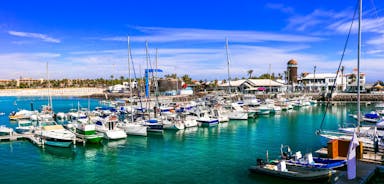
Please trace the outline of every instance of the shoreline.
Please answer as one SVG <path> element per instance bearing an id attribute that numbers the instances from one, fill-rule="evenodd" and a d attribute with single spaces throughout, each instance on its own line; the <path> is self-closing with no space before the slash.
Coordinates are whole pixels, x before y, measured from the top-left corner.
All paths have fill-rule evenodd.
<path id="1" fill-rule="evenodd" d="M 37 89 L 1 89 L 0 92 L 0 97 L 3 96 L 3 97 L 10 96 L 15 96 L 19 97 L 24 96 L 61 96 L 65 97 L 70 96 L 75 96 L 79 97 L 86 96 L 90 96 L 96 94 L 103 94 L 104 92 L 104 88 L 53 88 L 49 89 L 45 88 L 41 88 Z"/>

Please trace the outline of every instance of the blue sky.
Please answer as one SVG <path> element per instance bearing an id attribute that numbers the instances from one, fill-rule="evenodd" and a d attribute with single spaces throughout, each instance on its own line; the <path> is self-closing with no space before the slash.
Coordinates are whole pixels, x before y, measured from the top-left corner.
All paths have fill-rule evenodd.
<path id="1" fill-rule="evenodd" d="M 45 63 L 49 62 L 49 78 L 110 78 L 110 75 L 128 77 L 127 50 L 127 36 L 130 36 L 133 58 L 137 74 L 146 67 L 145 60 L 145 41 L 148 40 L 150 59 L 153 63 L 155 59 L 155 49 L 158 48 L 158 64 L 165 74 L 176 73 L 181 76 L 187 74 L 195 79 L 210 80 L 227 78 L 227 71 L 225 45 L 225 38 L 229 38 L 229 47 L 231 59 L 230 69 L 232 78 L 247 77 L 247 71 L 251 69 L 256 76 L 269 72 L 269 65 L 275 74 L 284 72 L 287 61 L 293 58 L 299 62 L 298 72 L 312 72 L 315 65 L 318 73 L 332 73 L 336 71 L 356 5 L 355 1 L 338 1 L 322 0 L 304 1 L 294 0 L 290 1 L 272 0 L 244 1 L 240 0 L 208 1 L 199 0 L 189 1 L 120 1 L 116 0 L 100 1 L 75 1 L 71 0 L 61 1 L 41 1 L 1 0 L 0 5 L 0 74 L 0 79 L 9 79 L 21 77 L 45 78 Z M 384 21 L 383 3 L 379 1 L 364 1 L 363 10 L 363 31 L 361 71 L 367 74 L 367 81 L 372 82 L 383 79 L 382 75 L 384 52 Z M 343 64 L 346 72 L 351 72 L 356 66 L 357 24 L 355 21 L 354 27 Z"/>

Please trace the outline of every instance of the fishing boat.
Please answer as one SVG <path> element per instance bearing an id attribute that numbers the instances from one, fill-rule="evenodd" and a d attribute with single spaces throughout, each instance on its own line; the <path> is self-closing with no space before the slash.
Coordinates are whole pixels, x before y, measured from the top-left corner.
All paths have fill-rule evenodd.
<path id="1" fill-rule="evenodd" d="M 112 140 L 121 139 L 125 139 L 127 136 L 127 134 L 121 129 L 117 127 L 118 119 L 116 115 L 110 115 L 104 119 L 100 119 L 96 121 L 96 130 L 104 134 L 104 138 L 107 139 Z"/>
<path id="2" fill-rule="evenodd" d="M 78 137 L 86 140 L 86 142 L 92 143 L 96 144 L 101 142 L 103 137 L 103 135 L 96 132 L 96 125 L 92 123 L 87 119 L 78 119 L 74 124 L 75 131 L 74 132 L 76 135 Z"/>
<path id="3" fill-rule="evenodd" d="M 311 167 L 304 167 L 296 165 L 289 165 L 283 160 L 282 160 L 278 162 L 264 163 L 262 159 L 257 159 L 257 164 L 256 166 L 252 166 L 248 169 L 252 173 L 256 173 L 274 176 L 287 179 L 307 181 L 323 181 L 329 179 L 332 175 L 332 170 L 328 169 Z"/>

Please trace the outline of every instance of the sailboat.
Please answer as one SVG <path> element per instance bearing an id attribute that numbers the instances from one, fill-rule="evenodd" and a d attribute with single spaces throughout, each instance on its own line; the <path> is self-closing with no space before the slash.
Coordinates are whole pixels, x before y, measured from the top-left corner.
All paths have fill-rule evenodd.
<path id="1" fill-rule="evenodd" d="M 132 105 L 133 100 L 132 97 L 133 93 L 132 89 L 131 72 L 131 62 L 130 64 L 131 52 L 130 41 L 129 37 L 127 38 L 128 42 L 128 64 L 129 82 L 130 98 L 129 102 L 130 104 L 130 108 L 127 108 L 130 110 L 129 114 L 129 118 L 126 119 L 122 122 L 120 122 L 116 125 L 120 128 L 124 130 L 127 135 L 134 135 L 143 136 L 147 136 L 147 127 L 141 124 L 136 122 L 134 119 L 134 113 Z"/>
<path id="2" fill-rule="evenodd" d="M 357 68 L 357 119 L 356 117 L 357 123 L 356 127 L 350 128 L 339 128 L 339 132 L 331 131 L 327 131 L 321 130 L 316 132 L 321 136 L 331 140 L 335 139 L 344 140 L 348 140 L 348 141 L 352 140 L 354 134 L 356 133 L 359 141 L 364 143 L 365 146 L 373 147 L 377 145 L 384 148 L 384 143 L 382 139 L 376 139 L 379 135 L 383 136 L 384 132 L 380 132 L 374 127 L 361 127 L 360 123 L 362 119 L 361 115 L 360 104 L 360 66 L 361 44 L 361 33 L 362 11 L 362 5 L 361 0 L 359 2 L 359 11 L 358 34 L 358 45 Z M 323 120 L 324 122 L 324 117 Z"/>
<path id="3" fill-rule="evenodd" d="M 46 67 L 48 86 L 48 105 L 44 106 L 43 107 L 42 112 L 37 114 L 37 118 L 36 119 L 38 124 L 37 127 L 40 127 L 34 132 L 36 137 L 40 137 L 42 141 L 42 143 L 50 146 L 61 147 L 70 147 L 71 145 L 76 143 L 76 138 L 75 134 L 70 131 L 66 129 L 61 125 L 58 125 L 53 119 L 52 102 L 52 98 L 50 92 L 50 87 L 48 71 L 48 63 L 47 61 Z"/>
<path id="4" fill-rule="evenodd" d="M 248 112 L 246 111 L 236 103 L 231 103 L 230 106 L 230 111 L 228 115 L 229 120 L 247 120 L 248 118 Z M 231 100 L 229 101 L 232 101 L 231 91 L 231 87 L 230 80 L 231 80 L 230 73 L 230 60 L 228 44 L 228 39 L 226 37 L 226 49 L 227 67 L 228 76 L 229 88 L 229 95 Z"/>

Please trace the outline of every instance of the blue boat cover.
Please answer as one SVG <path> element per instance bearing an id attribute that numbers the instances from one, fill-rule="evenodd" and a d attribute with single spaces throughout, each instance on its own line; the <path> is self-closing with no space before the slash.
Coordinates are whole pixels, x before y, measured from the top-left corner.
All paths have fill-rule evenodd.
<path id="1" fill-rule="evenodd" d="M 375 119 L 379 118 L 379 115 L 375 113 L 368 113 L 363 116 L 366 118 Z"/>

